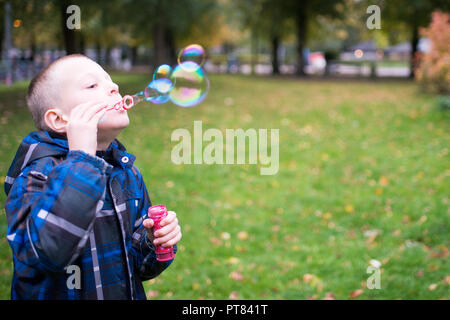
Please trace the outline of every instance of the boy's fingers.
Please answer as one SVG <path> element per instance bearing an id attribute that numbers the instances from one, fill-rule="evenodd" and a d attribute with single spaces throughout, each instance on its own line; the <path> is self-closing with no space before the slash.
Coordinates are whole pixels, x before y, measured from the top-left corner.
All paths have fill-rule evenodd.
<path id="1" fill-rule="evenodd" d="M 76 106 L 71 110 L 70 114 L 71 118 L 81 118 L 84 114 L 87 109 L 97 103 L 99 102 L 94 102 L 90 101 L 92 102 L 83 103 Z"/>
<path id="2" fill-rule="evenodd" d="M 155 232 L 155 237 L 159 237 L 169 233 L 173 230 L 178 226 L 178 220 L 176 217 L 168 224 L 166 224 L 166 225 Z"/>
<path id="3" fill-rule="evenodd" d="M 143 222 L 144 227 L 147 229 L 151 229 L 153 227 L 154 223 L 154 221 L 152 219 L 148 218 L 149 219 L 145 219 Z"/>
<path id="4" fill-rule="evenodd" d="M 171 223 L 176 217 L 176 213 L 173 211 L 168 211 L 168 216 L 163 219 L 162 219 L 160 224 L 162 225 L 160 226 L 164 226 Z"/>
<path id="5" fill-rule="evenodd" d="M 155 240 L 154 241 L 155 244 L 162 244 L 167 242 L 172 239 L 176 237 L 181 230 L 180 226 L 176 226 L 174 230 L 173 230 L 169 233 L 161 237 L 159 237 Z"/>
<path id="6" fill-rule="evenodd" d="M 181 240 L 182 236 L 181 232 L 179 232 L 175 237 L 166 242 L 161 245 L 163 247 L 170 247 L 176 244 Z"/>
<path id="7" fill-rule="evenodd" d="M 99 123 L 101 118 L 105 115 L 106 112 L 106 108 L 104 108 L 102 109 L 95 114 L 94 115 L 91 119 L 93 121 L 98 124 Z"/>
<path id="8" fill-rule="evenodd" d="M 105 110 L 106 110 L 106 104 L 104 103 L 99 103 L 87 109 L 84 114 L 83 117 L 87 121 L 95 120 L 97 115 L 101 112 Z"/>

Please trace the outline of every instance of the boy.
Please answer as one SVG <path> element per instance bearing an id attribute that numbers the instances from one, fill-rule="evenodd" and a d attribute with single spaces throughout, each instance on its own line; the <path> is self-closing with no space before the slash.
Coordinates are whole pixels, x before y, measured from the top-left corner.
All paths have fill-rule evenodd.
<path id="1" fill-rule="evenodd" d="M 98 64 L 83 55 L 69 55 L 53 62 L 30 82 L 27 95 L 27 103 L 38 131 L 30 133 L 21 143 L 5 181 L 5 190 L 8 196 L 5 206 L 8 222 L 7 237 L 13 252 L 14 271 L 11 294 L 13 299 L 146 299 L 142 281 L 156 277 L 174 261 L 161 262 L 156 260 L 154 245 L 173 246 L 176 253 L 176 243 L 182 238 L 175 212 L 170 211 L 167 217 L 161 222 L 162 228 L 152 235 L 153 221 L 148 218 L 147 211 L 151 204 L 142 176 L 133 164 L 135 157 L 127 152 L 122 144 L 114 138 L 129 124 L 127 112 L 114 110 L 106 112 L 105 108 L 121 100 L 118 87 Z"/>

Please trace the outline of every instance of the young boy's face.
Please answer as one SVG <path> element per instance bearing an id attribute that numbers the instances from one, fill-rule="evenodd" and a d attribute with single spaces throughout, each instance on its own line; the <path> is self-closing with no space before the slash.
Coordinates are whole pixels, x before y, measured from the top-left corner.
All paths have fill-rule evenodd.
<path id="1" fill-rule="evenodd" d="M 90 59 L 77 57 L 63 62 L 58 68 L 58 85 L 60 89 L 60 96 L 61 108 L 67 116 L 70 116 L 70 111 L 78 105 L 89 102 L 93 102 L 104 103 L 110 107 L 122 99 L 118 87 L 100 65 Z M 119 130 L 125 128 L 129 123 L 129 119 L 126 111 L 122 110 L 118 111 L 114 110 L 107 111 L 106 116 L 98 125 L 99 132 L 113 130 Z"/>

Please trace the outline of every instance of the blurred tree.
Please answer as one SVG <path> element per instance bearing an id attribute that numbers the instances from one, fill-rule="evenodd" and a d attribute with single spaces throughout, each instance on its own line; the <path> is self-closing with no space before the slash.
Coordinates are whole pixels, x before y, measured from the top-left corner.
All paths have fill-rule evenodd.
<path id="1" fill-rule="evenodd" d="M 285 36 L 289 29 L 289 7 L 286 2 L 277 0 L 263 0 L 260 18 L 263 22 L 263 26 L 266 29 L 270 39 L 271 54 L 272 74 L 276 75 L 280 73 L 279 62 L 280 64 L 278 52 L 281 40 Z"/>
<path id="2" fill-rule="evenodd" d="M 243 27 L 250 30 L 250 51 L 251 55 L 250 62 L 250 71 L 252 75 L 255 74 L 255 67 L 257 63 L 258 57 L 258 45 L 259 39 L 263 33 L 262 26 L 265 20 L 261 18 L 262 7 L 264 0 L 234 0 L 231 4 L 231 6 L 240 16 L 241 23 Z"/>
<path id="3" fill-rule="evenodd" d="M 26 2 L 10 1 L 12 4 L 13 35 L 14 45 L 20 48 L 26 48 L 31 50 L 31 59 L 35 56 L 38 46 L 49 42 L 54 38 L 55 32 L 58 27 L 53 18 L 54 14 L 53 4 L 48 0 L 30 0 Z"/>
<path id="4" fill-rule="evenodd" d="M 216 9 L 217 5 L 216 1 L 200 0 L 129 0 L 124 2 L 131 11 L 126 12 L 133 22 L 135 34 L 141 34 L 150 35 L 153 43 L 153 64 L 156 66 L 166 63 L 172 65 L 176 63 L 176 53 L 177 43 L 190 36 L 194 29 L 203 30 L 209 32 L 217 13 Z"/>
<path id="5" fill-rule="evenodd" d="M 241 20 L 244 27 L 250 30 L 250 44 L 252 56 L 251 59 L 251 72 L 253 75 L 255 65 L 257 60 L 258 44 L 259 39 L 269 41 L 272 69 L 272 74 L 280 74 L 279 64 L 280 64 L 278 53 L 280 45 L 284 37 L 291 31 L 290 26 L 291 22 L 288 1 L 272 0 L 235 0 L 233 4 L 236 9 L 241 13 Z"/>
<path id="6" fill-rule="evenodd" d="M 418 50 L 419 36 L 419 28 L 427 26 L 430 21 L 432 12 L 439 9 L 446 12 L 450 11 L 450 2 L 447 0 L 395 0 L 397 1 L 381 2 L 380 5 L 382 9 L 381 13 L 382 21 L 386 19 L 388 23 L 404 23 L 410 31 L 411 50 L 410 67 L 410 78 L 413 78 L 416 70 L 416 54 Z"/>
<path id="7" fill-rule="evenodd" d="M 342 17 L 343 12 L 337 9 L 341 6 L 346 3 L 342 0 L 304 0 L 300 1 L 296 0 L 283 0 L 287 2 L 287 11 L 294 19 L 296 27 L 297 49 L 297 63 L 296 74 L 300 76 L 306 75 L 304 69 L 306 61 L 306 57 L 304 55 L 304 50 L 307 44 L 309 29 L 308 31 L 309 22 L 312 18 L 316 19 L 320 16 L 331 17 Z"/>
<path id="8" fill-rule="evenodd" d="M 423 88 L 427 91 L 440 94 L 446 96 L 447 106 L 450 101 L 450 18 L 450 14 L 437 11 L 432 13 L 432 20 L 428 28 L 421 29 L 421 33 L 425 36 L 428 37 L 431 42 L 431 50 L 424 54 L 423 58 L 417 71 L 417 79 Z"/>
<path id="9" fill-rule="evenodd" d="M 304 0 L 300 1 L 296 0 L 235 0 L 237 9 L 243 11 L 244 22 L 244 26 L 250 29 L 252 34 L 257 34 L 267 35 L 271 49 L 271 56 L 272 70 L 274 74 L 279 73 L 279 69 L 278 48 L 282 39 L 291 32 L 295 32 L 297 47 L 297 63 L 296 71 L 297 75 L 305 75 L 304 69 L 306 62 L 306 58 L 303 54 L 307 44 L 307 37 L 310 31 L 308 28 L 311 20 L 320 16 L 331 17 L 342 17 L 344 12 L 337 10 L 338 5 L 344 2 L 344 0 Z"/>

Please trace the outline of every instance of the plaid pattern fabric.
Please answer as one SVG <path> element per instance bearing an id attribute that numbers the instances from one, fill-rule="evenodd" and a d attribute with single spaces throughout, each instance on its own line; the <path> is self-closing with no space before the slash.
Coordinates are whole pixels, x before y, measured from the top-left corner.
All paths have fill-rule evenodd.
<path id="1" fill-rule="evenodd" d="M 135 157 L 127 152 L 121 143 L 115 140 L 105 152 L 98 152 L 95 157 L 81 151 L 69 151 L 67 141 L 64 136 L 42 131 L 32 133 L 22 141 L 5 180 L 5 191 L 8 196 L 5 207 L 8 223 L 7 237 L 13 253 L 14 270 L 11 292 L 12 299 L 146 299 L 142 281 L 154 278 L 174 261 L 157 262 L 153 244 L 148 238 L 142 223 L 147 216 L 147 211 L 151 203 L 141 174 L 133 164 Z"/>

